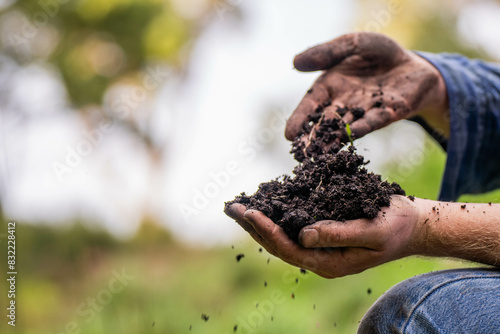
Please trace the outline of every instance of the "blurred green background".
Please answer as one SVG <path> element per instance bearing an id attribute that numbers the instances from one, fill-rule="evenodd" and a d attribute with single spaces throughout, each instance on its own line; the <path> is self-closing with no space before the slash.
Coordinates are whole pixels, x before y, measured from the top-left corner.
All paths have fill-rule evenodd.
<path id="1" fill-rule="evenodd" d="M 285 264 L 263 251 L 247 237 L 240 235 L 223 243 L 197 244 L 178 237 L 167 227 L 182 225 L 184 221 L 170 221 L 168 225 L 145 208 L 140 217 L 137 229 L 126 237 L 118 235 L 104 226 L 99 219 L 91 219 L 77 211 L 55 225 L 43 219 L 18 218 L 10 209 L 8 174 L 3 170 L 0 197 L 0 269 L 1 312 L 0 332 L 35 333 L 354 333 L 363 314 L 382 293 L 395 284 L 414 275 L 435 270 L 475 265 L 444 259 L 406 259 L 387 264 L 353 276 L 332 280 L 326 280 Z M 150 163 L 152 175 L 160 174 L 169 152 L 153 130 L 155 119 L 146 111 L 140 110 L 124 117 L 109 111 L 109 103 L 117 86 L 139 87 L 149 65 L 167 68 L 173 75 L 161 84 L 168 85 L 170 80 L 180 82 L 190 75 L 192 55 L 200 34 L 222 20 L 228 20 L 245 34 L 245 20 L 254 5 L 244 1 L 199 0 L 195 1 L 123 0 L 101 0 L 55 1 L 15 0 L 1 2 L 2 57 L 0 71 L 21 70 L 36 64 L 50 68 L 64 88 L 69 113 L 74 113 L 85 122 L 111 121 L 140 144 L 138 148 Z M 473 43 L 463 35 L 463 15 L 472 6 L 492 6 L 490 1 L 481 1 L 377 1 L 357 0 L 345 31 L 368 30 L 386 33 L 408 48 L 436 52 L 459 52 L 472 57 L 495 60 L 495 54 L 482 45 Z M 418 147 L 400 151 L 397 157 L 379 163 L 378 171 L 387 179 L 398 182 L 410 195 L 436 199 L 446 158 L 444 153 L 430 138 L 424 137 Z M 11 220 L 17 221 L 17 326 L 12 328 L 6 324 L 6 223 Z M 403 136 L 398 123 L 374 137 L 390 147 L 392 137 Z M 498 202 L 500 191 L 488 194 L 462 197 L 461 201 Z M 11 103 L 1 111 L 6 120 L 7 111 L 28 118 Z M 274 176 L 287 172 L 278 164 L 271 168 Z M 147 92 L 145 99 L 155 99 L 160 87 Z M 1 88 L 4 101 L 11 101 L 7 89 Z M 209 204 L 222 211 L 222 200 Z M 478 21 L 484 11 L 474 8 Z M 238 263 L 235 258 L 238 253 L 246 255 Z M 312 35 L 310 45 L 320 42 Z M 321 12 L 321 0 L 314 3 Z M 149 185 L 153 187 L 156 179 L 152 176 Z M 287 7 L 279 9 L 286 17 Z M 270 113 L 261 113 L 262 120 Z"/>

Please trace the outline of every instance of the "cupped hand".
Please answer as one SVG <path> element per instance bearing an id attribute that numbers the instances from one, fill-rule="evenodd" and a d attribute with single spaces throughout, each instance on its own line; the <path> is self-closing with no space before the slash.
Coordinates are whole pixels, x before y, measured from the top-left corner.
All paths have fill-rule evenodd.
<path id="1" fill-rule="evenodd" d="M 391 197 L 391 205 L 381 209 L 378 216 L 373 219 L 360 219 L 343 222 L 331 221 L 320 221 L 303 228 L 299 235 L 300 244 L 293 241 L 286 235 L 282 228 L 275 224 L 261 212 L 254 210 L 247 210 L 242 204 L 234 204 L 226 209 L 226 214 L 234 219 L 259 243 L 270 253 L 295 266 L 309 270 L 325 278 L 334 278 L 358 273 L 380 264 L 418 253 L 416 249 L 420 236 L 418 201 L 414 202 L 403 196 L 395 195 Z"/>
<path id="2" fill-rule="evenodd" d="M 315 138 L 315 133 L 320 123 L 330 119 L 341 119 L 345 124 L 349 123 L 354 138 L 358 138 L 398 120 L 410 117 L 418 113 L 425 115 L 436 110 L 444 112 L 447 103 L 446 91 L 444 82 L 438 70 L 418 55 L 404 49 L 393 40 L 381 34 L 362 32 L 344 35 L 331 41 L 309 49 L 295 57 L 294 66 L 301 71 L 324 71 L 311 87 L 287 122 L 285 133 L 286 139 L 293 140 L 302 134 L 307 133 L 303 138 L 307 145 L 311 138 Z M 345 128 L 341 127 L 332 138 L 336 138 L 337 142 L 346 142 L 347 136 Z M 360 107 L 366 111 L 361 117 L 350 111 L 344 113 L 337 108 L 345 108 L 349 109 Z M 311 130 L 309 125 L 312 119 L 316 123 Z"/>

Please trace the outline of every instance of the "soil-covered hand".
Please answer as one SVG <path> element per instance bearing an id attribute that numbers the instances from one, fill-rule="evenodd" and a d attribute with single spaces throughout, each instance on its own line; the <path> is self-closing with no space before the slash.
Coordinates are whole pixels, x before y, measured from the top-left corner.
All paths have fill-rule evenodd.
<path id="1" fill-rule="evenodd" d="M 432 125 L 438 126 L 446 132 L 446 124 L 433 124 L 439 117 L 434 117 L 436 113 L 444 113 L 448 107 L 444 81 L 436 68 L 415 53 L 405 50 L 393 40 L 381 34 L 361 32 L 344 35 L 329 42 L 311 48 L 295 57 L 294 66 L 301 71 L 324 71 L 308 91 L 288 121 L 285 133 L 286 139 L 293 140 L 305 133 L 310 133 L 303 138 L 307 145 L 322 121 L 342 118 L 343 123 L 349 123 L 354 138 L 359 138 L 370 132 L 383 127 L 398 120 L 410 117 L 419 113 Z M 340 128 L 335 135 L 337 143 L 347 141 L 345 128 Z M 360 115 L 358 108 L 363 108 L 366 112 Z M 309 124 L 315 123 L 312 129 Z"/>
<path id="2" fill-rule="evenodd" d="M 300 245 L 290 239 L 281 228 L 260 212 L 255 210 L 247 210 L 242 204 L 234 204 L 226 209 L 226 213 L 235 220 L 258 242 L 270 253 L 293 265 L 312 271 L 325 278 L 333 278 L 358 273 L 375 266 L 416 253 L 415 249 L 420 233 L 418 228 L 419 212 L 416 204 L 404 196 L 394 195 L 391 199 L 390 207 L 383 208 L 377 217 L 373 219 L 360 219 L 343 222 L 329 221 L 321 221 L 303 228 L 299 236 Z"/>

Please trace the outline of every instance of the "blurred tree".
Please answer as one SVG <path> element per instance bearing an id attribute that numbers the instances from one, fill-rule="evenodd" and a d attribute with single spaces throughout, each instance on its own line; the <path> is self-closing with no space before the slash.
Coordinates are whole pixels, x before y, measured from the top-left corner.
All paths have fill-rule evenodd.
<path id="1" fill-rule="evenodd" d="M 463 54 L 469 57 L 487 57 L 484 51 L 468 46 L 458 32 L 457 27 L 457 21 L 460 13 L 470 1 L 437 1 L 425 0 L 421 1 L 401 0 L 380 0 L 374 1 L 360 0 L 361 8 L 355 30 L 365 30 L 387 34 L 409 49 L 431 52 L 454 52 Z M 489 2 L 483 0 L 475 2 Z"/>
<path id="2" fill-rule="evenodd" d="M 151 62 L 157 60 L 178 68 L 185 64 L 186 55 L 181 51 L 189 46 L 198 31 L 196 22 L 182 17 L 175 11 L 171 3 L 155 0 L 107 0 L 103 1 L 91 0 L 72 1 L 68 0 L 20 0 L 5 8 L 0 15 L 2 19 L 10 19 L 13 23 L 4 27 L 3 52 L 23 64 L 40 60 L 51 62 L 60 70 L 71 101 L 77 108 L 94 102 L 100 104 L 106 89 L 112 84 L 124 76 L 135 76 Z M 208 6 L 206 11 L 200 15 L 208 15 Z"/>
<path id="3" fill-rule="evenodd" d="M 0 75 L 5 78 L 0 84 L 0 93 L 4 105 L 10 106 L 1 110 L 5 117 L 13 113 L 22 114 L 21 110 L 14 110 L 17 103 L 11 101 L 14 94 L 6 87 L 20 71 L 34 64 L 47 70 L 52 78 L 60 82 L 65 91 L 67 100 L 59 103 L 68 106 L 67 111 L 76 111 L 89 132 L 104 123 L 115 125 L 121 130 L 113 133 L 127 134 L 140 141 L 150 159 L 152 184 L 155 178 L 154 173 L 161 163 L 164 153 L 164 139 L 154 138 L 151 106 L 147 104 L 158 88 L 168 81 L 181 79 L 188 63 L 191 47 L 204 27 L 213 19 L 220 18 L 222 1 L 209 0 L 6 0 L 0 2 Z M 8 177 L 5 171 L 0 176 L 0 209 Z M 236 10 L 223 15 L 237 14 Z M 32 115 L 14 115 L 27 118 Z"/>
<path id="4" fill-rule="evenodd" d="M 465 43 L 463 37 L 458 33 L 457 24 L 458 18 L 461 12 L 471 1 L 437 1 L 425 0 L 421 1 L 399 0 L 380 0 L 374 1 L 360 0 L 362 10 L 359 16 L 357 30 L 368 30 L 389 35 L 395 39 L 405 47 L 410 49 L 431 52 L 457 52 L 472 58 L 488 58 L 483 50 L 471 47 Z M 474 3 L 483 2 L 490 2 L 485 0 L 479 0 Z"/>

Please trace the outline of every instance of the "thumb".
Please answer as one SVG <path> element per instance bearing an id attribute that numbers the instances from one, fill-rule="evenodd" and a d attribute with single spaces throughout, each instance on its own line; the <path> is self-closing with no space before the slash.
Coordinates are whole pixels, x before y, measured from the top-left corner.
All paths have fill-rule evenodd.
<path id="1" fill-rule="evenodd" d="M 314 224 L 304 227 L 299 234 L 299 241 L 301 245 L 307 248 L 338 247 L 350 247 L 377 248 L 378 244 L 377 240 L 380 241 L 382 234 L 376 223 L 369 219 L 358 219 L 343 222 L 327 220 L 318 222 Z"/>
<path id="2" fill-rule="evenodd" d="M 341 36 L 331 41 L 311 48 L 296 56 L 294 60 L 294 67 L 300 71 L 307 71 L 326 70 L 340 63 L 345 59 L 353 55 L 357 55 L 370 64 L 376 64 L 390 68 L 399 62 L 404 56 L 405 52 L 395 41 L 381 34 L 368 32 L 362 32 L 358 33 L 354 33 Z"/>
<path id="3" fill-rule="evenodd" d="M 331 41 L 308 49 L 294 58 L 294 67 L 300 71 L 314 71 L 327 69 L 337 64 L 354 53 L 355 45 L 357 44 L 358 34 L 356 33 L 341 36 Z"/>

